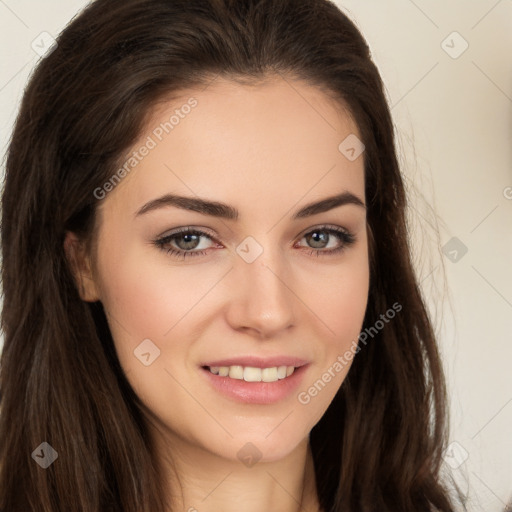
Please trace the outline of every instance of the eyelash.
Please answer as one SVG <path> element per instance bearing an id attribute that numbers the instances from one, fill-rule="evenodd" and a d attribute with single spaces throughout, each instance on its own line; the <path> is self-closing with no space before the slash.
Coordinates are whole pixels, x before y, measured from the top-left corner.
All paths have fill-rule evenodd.
<path id="1" fill-rule="evenodd" d="M 164 247 L 170 242 L 181 235 L 197 235 L 206 237 L 213 241 L 215 239 L 205 232 L 188 227 L 180 229 L 153 242 L 159 249 L 176 258 L 180 258 L 185 259 L 186 255 L 193 256 L 199 256 L 207 254 L 207 250 L 195 250 L 187 251 Z M 340 227 L 326 226 L 321 226 L 311 230 L 304 234 L 302 238 L 313 233 L 322 232 L 331 235 L 335 235 L 341 240 L 342 245 L 334 249 L 325 250 L 321 249 L 313 249 L 308 253 L 311 255 L 320 255 L 329 256 L 340 253 L 356 241 L 356 237 L 346 229 Z"/>

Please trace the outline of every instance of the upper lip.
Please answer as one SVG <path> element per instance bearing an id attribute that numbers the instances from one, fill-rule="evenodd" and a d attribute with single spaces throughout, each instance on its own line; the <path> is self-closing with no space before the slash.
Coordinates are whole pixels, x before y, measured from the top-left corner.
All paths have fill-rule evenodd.
<path id="1" fill-rule="evenodd" d="M 228 366 L 239 366 L 259 368 L 267 368 L 283 366 L 290 366 L 299 367 L 308 364 L 308 361 L 292 356 L 279 355 L 270 357 L 246 356 L 232 357 L 203 363 L 201 366 L 215 367 Z"/>

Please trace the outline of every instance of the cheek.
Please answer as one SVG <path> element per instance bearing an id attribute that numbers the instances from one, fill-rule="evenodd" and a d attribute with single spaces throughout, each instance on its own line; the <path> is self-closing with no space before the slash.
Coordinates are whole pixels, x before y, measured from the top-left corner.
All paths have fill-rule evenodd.
<path id="1" fill-rule="evenodd" d="M 165 256 L 163 255 L 160 263 L 143 251 L 134 250 L 125 254 L 122 259 L 118 259 L 112 254 L 105 250 L 100 268 L 102 301 L 125 332 L 135 337 L 162 338 L 193 306 L 204 292 L 206 286 L 200 272 L 194 272 L 189 269 L 181 269 L 165 264 Z"/>
<path id="2" fill-rule="evenodd" d="M 298 398 L 299 403 L 307 405 L 310 412 L 315 411 L 314 415 L 321 416 L 343 382 L 352 365 L 367 306 L 369 286 L 369 265 L 365 244 L 356 251 L 349 253 L 335 265 L 317 277 L 315 286 L 310 288 L 305 301 L 317 317 L 316 325 L 324 327 L 316 333 L 324 333 L 318 337 L 318 363 L 313 370 L 313 379 L 304 385 Z"/>
<path id="3" fill-rule="evenodd" d="M 355 355 L 367 305 L 369 284 L 369 271 L 368 260 L 363 250 L 358 254 L 353 254 L 354 258 L 330 270 L 329 275 L 315 282 L 324 284 L 323 288 L 315 287 L 315 292 L 307 294 L 308 302 L 317 318 L 316 325 L 323 325 L 322 330 L 324 334 L 318 337 L 317 353 L 318 358 L 307 381 L 303 384 L 296 397 L 299 409 L 308 420 L 311 429 L 323 415 L 341 386 L 349 371 Z"/>
<path id="4" fill-rule="evenodd" d="M 187 407 L 181 407 L 182 402 L 190 404 L 180 385 L 186 372 L 183 362 L 187 361 L 190 348 L 193 343 L 190 326 L 194 321 L 195 307 L 211 286 L 212 276 L 208 279 L 202 271 L 193 271 L 191 266 L 181 269 L 166 262 L 165 255 L 155 263 L 155 256 L 148 257 L 148 253 L 137 248 L 126 250 L 122 258 L 106 246 L 99 258 L 98 272 L 100 276 L 102 302 L 106 311 L 119 362 L 133 389 L 145 405 L 152 411 L 165 411 L 171 395 L 179 413 L 176 421 L 181 422 L 188 416 Z"/>
<path id="5" fill-rule="evenodd" d="M 316 274 L 315 280 L 304 278 L 305 287 L 302 294 L 306 303 L 325 327 L 326 337 L 331 348 L 341 349 L 358 337 L 362 325 L 367 305 L 369 286 L 369 265 L 365 250 L 356 250 L 338 263 Z"/>

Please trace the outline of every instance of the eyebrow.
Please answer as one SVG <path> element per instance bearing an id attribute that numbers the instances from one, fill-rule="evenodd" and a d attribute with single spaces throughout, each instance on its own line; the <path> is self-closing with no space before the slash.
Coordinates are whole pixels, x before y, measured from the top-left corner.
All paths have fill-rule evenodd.
<path id="1" fill-rule="evenodd" d="M 182 196 L 170 194 L 165 195 L 150 201 L 143 205 L 135 214 L 136 217 L 155 210 L 165 207 L 173 206 L 181 209 L 193 211 L 206 215 L 236 221 L 239 217 L 239 211 L 235 208 L 222 202 L 212 201 L 195 197 Z M 345 205 L 351 204 L 365 208 L 367 207 L 360 198 L 351 192 L 345 191 L 343 193 L 325 198 L 317 202 L 311 203 L 303 207 L 293 215 L 292 220 L 309 217 Z"/>

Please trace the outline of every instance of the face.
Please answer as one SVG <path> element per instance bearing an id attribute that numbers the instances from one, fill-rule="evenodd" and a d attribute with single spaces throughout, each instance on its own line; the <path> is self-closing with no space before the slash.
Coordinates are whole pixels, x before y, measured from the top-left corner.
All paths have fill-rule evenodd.
<path id="1" fill-rule="evenodd" d="M 245 86 L 218 79 L 204 90 L 190 90 L 171 102 L 160 104 L 132 150 L 120 183 L 95 192 L 100 199 L 96 250 L 92 256 L 92 279 L 85 283 L 85 300 L 101 300 L 106 311 L 120 363 L 132 387 L 147 408 L 148 419 L 157 435 L 179 449 L 180 444 L 233 460 L 256 447 L 264 461 L 282 458 L 304 440 L 327 408 L 347 374 L 366 308 L 369 282 L 363 159 L 345 146 L 361 137 L 356 125 L 339 105 L 316 88 L 301 82 L 288 82 L 278 78 L 258 86 Z"/>

